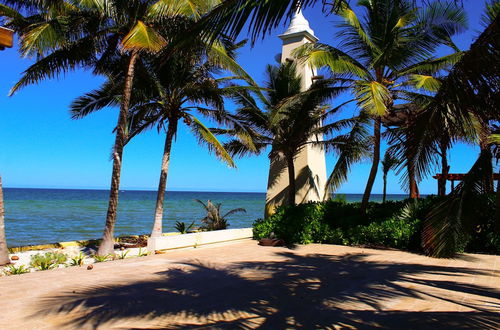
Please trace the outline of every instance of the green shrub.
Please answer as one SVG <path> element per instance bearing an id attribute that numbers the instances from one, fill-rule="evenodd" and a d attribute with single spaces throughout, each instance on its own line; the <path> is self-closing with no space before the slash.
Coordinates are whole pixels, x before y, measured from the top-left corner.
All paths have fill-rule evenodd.
<path id="1" fill-rule="evenodd" d="M 416 251 L 420 251 L 420 238 L 422 227 L 422 220 L 431 204 L 431 200 L 424 199 L 417 202 L 401 201 L 389 201 L 385 203 L 369 203 L 366 217 L 362 217 L 360 211 L 360 203 L 348 203 L 343 197 L 321 203 L 313 202 L 290 207 L 282 207 L 277 209 L 276 213 L 266 219 L 258 219 L 253 226 L 255 239 L 270 237 L 272 233 L 277 237 L 283 239 L 289 244 L 324 243 L 346 245 L 362 245 L 383 246 Z"/>
<path id="2" fill-rule="evenodd" d="M 71 266 L 83 266 L 85 258 L 85 253 L 84 255 L 81 251 L 80 254 L 72 258 L 71 259 L 71 263 L 70 261 Z"/>
<path id="3" fill-rule="evenodd" d="M 51 269 L 56 267 L 60 264 L 64 264 L 67 260 L 67 256 L 65 254 L 56 252 L 48 252 L 43 255 L 41 254 L 32 255 L 30 264 L 32 268 L 37 268 L 40 270 L 46 270 Z"/>
<path id="4" fill-rule="evenodd" d="M 107 255 L 102 256 L 95 254 L 91 256 L 95 260 L 96 264 L 98 262 L 104 262 L 109 260 L 110 259 L 110 255 L 109 254 Z"/>
<path id="5" fill-rule="evenodd" d="M 9 266 L 5 267 L 3 271 L 5 275 L 18 275 L 31 272 L 30 271 L 28 267 L 27 269 L 24 265 L 17 266 L 13 265 L 7 265 Z"/>

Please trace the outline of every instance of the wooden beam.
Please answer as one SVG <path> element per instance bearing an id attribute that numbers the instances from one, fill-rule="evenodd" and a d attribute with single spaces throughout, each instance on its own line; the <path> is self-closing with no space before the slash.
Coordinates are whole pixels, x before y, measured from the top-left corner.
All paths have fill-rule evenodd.
<path id="1" fill-rule="evenodd" d="M 3 27 L 0 27 L 0 49 L 2 49 L 6 47 L 10 47 L 9 48 L 13 46 L 13 37 L 14 31 Z"/>

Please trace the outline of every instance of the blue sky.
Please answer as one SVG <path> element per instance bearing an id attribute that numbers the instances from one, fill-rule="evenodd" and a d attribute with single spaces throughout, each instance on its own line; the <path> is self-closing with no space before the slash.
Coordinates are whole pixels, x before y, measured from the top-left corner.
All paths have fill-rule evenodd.
<path id="1" fill-rule="evenodd" d="M 78 121 L 71 119 L 67 108 L 74 98 L 99 86 L 103 79 L 82 70 L 69 73 L 65 76 L 25 88 L 12 97 L 7 96 L 9 90 L 19 78 L 22 71 L 29 66 L 32 60 L 21 58 L 15 48 L 0 52 L 0 170 L 5 187 L 76 188 L 108 189 L 112 164 L 109 157 L 114 138 L 112 131 L 115 124 L 118 108 L 109 108 Z M 269 163 L 267 155 L 236 160 L 238 169 L 230 169 L 201 147 L 185 128 L 181 128 L 173 148 L 167 190 L 221 191 L 247 191 L 264 192 L 266 188 Z M 121 185 L 122 189 L 156 189 L 163 148 L 164 136 L 152 130 L 136 138 L 125 148 Z M 256 42 L 252 49 L 249 45 L 240 51 L 239 62 L 257 81 L 262 82 L 265 64 L 274 63 L 274 56 L 281 51 L 281 41 L 277 36 L 285 30 L 286 26 L 282 25 L 271 34 Z M 321 42 L 335 44 L 334 16 L 325 17 L 320 7 L 307 9 L 304 13 Z M 484 6 L 484 1 L 465 1 L 464 6 L 469 18 L 469 31 L 454 39 L 461 49 L 467 49 L 482 28 L 479 22 Z M 451 172 L 466 173 L 477 157 L 478 151 L 476 147 L 460 144 L 453 148 L 450 154 Z M 370 163 L 366 162 L 354 167 L 348 182 L 341 187 L 340 193 L 362 193 L 367 179 Z M 420 183 L 420 193 L 436 193 L 435 179 L 429 178 Z M 388 193 L 402 193 L 398 178 L 392 172 L 389 177 Z M 330 153 L 327 157 L 328 172 L 332 169 L 337 157 Z M 380 172 L 372 193 L 382 192 L 382 182 Z M 444 53 L 438 49 L 438 55 Z"/>

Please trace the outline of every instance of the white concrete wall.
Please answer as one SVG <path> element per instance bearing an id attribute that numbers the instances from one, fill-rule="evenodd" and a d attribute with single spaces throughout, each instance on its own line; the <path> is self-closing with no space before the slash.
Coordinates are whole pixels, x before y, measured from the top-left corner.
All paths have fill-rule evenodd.
<path id="1" fill-rule="evenodd" d="M 238 229 L 230 229 L 213 231 L 184 234 L 178 235 L 149 238 L 148 241 L 147 250 L 153 252 L 159 250 L 166 250 L 173 249 L 194 247 L 208 244 L 219 243 L 244 239 L 248 239 L 253 237 L 253 232 L 252 228 L 242 228 Z"/>

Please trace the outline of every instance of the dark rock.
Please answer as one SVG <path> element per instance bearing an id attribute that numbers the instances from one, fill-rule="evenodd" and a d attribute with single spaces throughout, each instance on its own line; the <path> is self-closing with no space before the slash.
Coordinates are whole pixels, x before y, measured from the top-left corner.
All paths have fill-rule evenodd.
<path id="1" fill-rule="evenodd" d="M 94 268 L 93 265 L 88 265 L 87 270 L 92 270 Z"/>

